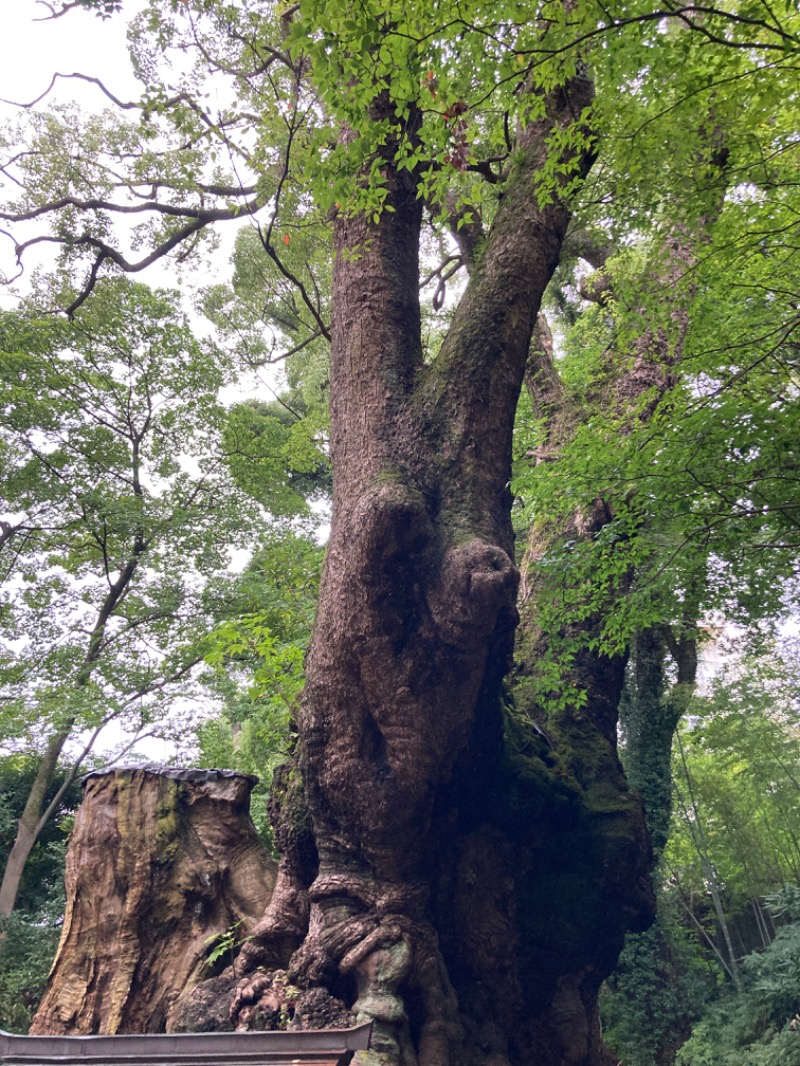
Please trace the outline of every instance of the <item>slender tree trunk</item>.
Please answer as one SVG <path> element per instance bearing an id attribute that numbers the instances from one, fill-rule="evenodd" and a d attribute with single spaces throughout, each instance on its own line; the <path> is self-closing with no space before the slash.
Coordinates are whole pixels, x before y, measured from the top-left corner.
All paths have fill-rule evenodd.
<path id="1" fill-rule="evenodd" d="M 691 813 L 685 808 L 684 813 L 690 832 L 691 840 L 700 859 L 717 921 L 718 929 L 725 945 L 728 961 L 727 969 L 731 976 L 737 991 L 741 992 L 743 987 L 736 954 L 733 947 L 730 928 L 723 904 L 719 881 L 709 850 L 700 810 L 698 806 L 684 749 L 678 733 L 678 748 L 690 803 Z"/>
<path id="2" fill-rule="evenodd" d="M 687 900 L 683 893 L 677 873 L 673 870 L 671 875 L 678 890 L 678 899 L 689 920 L 694 924 L 702 940 L 704 940 L 719 963 L 721 971 L 733 980 L 733 972 L 728 962 L 720 951 L 718 945 L 708 934 L 695 912 L 695 905 L 693 897 Z M 709 960 L 708 967 L 711 978 L 715 980 L 717 977 Z"/>
<path id="3" fill-rule="evenodd" d="M 47 791 L 53 780 L 60 755 L 69 736 L 69 731 L 61 731 L 51 736 L 40 762 L 22 814 L 19 820 L 16 838 L 8 855 L 0 889 L 0 917 L 7 917 L 13 912 L 26 863 L 44 824 L 42 817 Z"/>
<path id="4" fill-rule="evenodd" d="M 25 865 L 42 829 L 57 808 L 58 801 L 77 775 L 81 761 L 88 755 L 89 747 L 85 749 L 80 759 L 72 768 L 54 800 L 45 809 L 45 797 L 54 777 L 59 759 L 75 725 L 75 717 L 70 717 L 63 721 L 48 741 L 18 825 L 17 837 L 9 853 L 0 888 L 0 917 L 10 915 L 14 910 Z M 84 660 L 75 680 L 75 689 L 81 689 L 87 684 L 104 648 L 107 623 L 127 594 L 146 546 L 143 536 L 139 531 L 135 537 L 130 557 L 120 568 L 115 580 L 111 582 L 100 606 L 89 637 Z M 138 445 L 133 449 L 132 464 L 134 491 L 137 498 L 141 498 L 142 491 L 139 481 Z"/>
<path id="5" fill-rule="evenodd" d="M 756 925 L 761 942 L 762 949 L 766 949 L 769 945 L 770 941 L 769 935 L 764 921 L 759 899 L 754 899 L 750 902 L 755 917 Z"/>

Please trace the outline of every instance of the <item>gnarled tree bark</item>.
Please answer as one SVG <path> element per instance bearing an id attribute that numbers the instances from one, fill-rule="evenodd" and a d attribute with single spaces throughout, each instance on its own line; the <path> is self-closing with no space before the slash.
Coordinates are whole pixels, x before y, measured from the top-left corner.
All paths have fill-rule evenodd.
<path id="1" fill-rule="evenodd" d="M 546 114 L 519 131 L 515 165 L 442 349 L 431 363 L 423 361 L 418 298 L 421 207 L 413 174 L 384 165 L 388 208 L 377 224 L 359 216 L 336 219 L 331 382 L 331 454 L 335 478 L 332 530 L 298 728 L 295 768 L 286 772 L 272 801 L 282 862 L 272 903 L 243 953 L 243 965 L 262 970 L 241 985 L 232 1009 L 242 1026 L 272 1018 L 287 982 L 375 1023 L 373 1050 L 360 1058 L 371 1066 L 598 1066 L 611 1061 L 600 1040 L 595 1011 L 597 989 L 617 958 L 625 929 L 646 924 L 650 912 L 641 810 L 625 788 L 578 780 L 521 721 L 514 726 L 504 713 L 502 685 L 511 658 L 518 589 L 508 491 L 513 423 L 539 304 L 559 257 L 570 213 L 558 198 L 540 207 L 535 180 L 547 157 L 549 135 L 581 115 L 592 99 L 591 82 L 578 75 L 548 97 Z M 568 162 L 569 178 L 588 169 L 592 155 L 588 149 Z"/>

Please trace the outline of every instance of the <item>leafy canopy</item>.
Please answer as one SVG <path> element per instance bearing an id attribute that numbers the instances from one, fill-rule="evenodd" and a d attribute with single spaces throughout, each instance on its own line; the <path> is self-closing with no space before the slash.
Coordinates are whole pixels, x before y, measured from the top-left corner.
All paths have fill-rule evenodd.
<path id="1" fill-rule="evenodd" d="M 206 577 L 226 565 L 229 548 L 246 542 L 255 511 L 230 482 L 220 449 L 224 413 L 215 397 L 227 369 L 218 351 L 194 339 L 174 297 L 119 280 L 105 283 L 71 322 L 38 313 L 32 303 L 0 318 L 0 438 L 6 457 L 0 481 L 4 527 L 0 600 L 1 673 L 5 696 L 1 709 L 4 737 L 23 750 L 36 750 L 52 730 L 96 729 L 110 719 L 125 720 L 135 730 L 147 726 L 180 691 L 187 694 L 187 674 L 202 655 L 198 642 L 210 623 L 202 598 Z"/>

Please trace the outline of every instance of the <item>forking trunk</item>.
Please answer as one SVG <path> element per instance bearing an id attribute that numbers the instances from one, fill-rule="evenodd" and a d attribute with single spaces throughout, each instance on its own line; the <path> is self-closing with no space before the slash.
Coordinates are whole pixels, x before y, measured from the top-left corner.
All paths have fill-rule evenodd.
<path id="1" fill-rule="evenodd" d="M 378 1066 L 503 1066 L 533 1062 L 562 1066 L 608 1062 L 596 1024 L 596 991 L 616 960 L 625 929 L 648 921 L 650 901 L 643 872 L 647 848 L 639 806 L 619 776 L 598 796 L 569 775 L 523 723 L 510 724 L 503 708 L 502 682 L 509 665 L 517 616 L 509 490 L 512 428 L 536 314 L 558 258 L 569 216 L 563 202 L 538 206 L 535 178 L 546 158 L 549 133 L 572 122 L 591 101 L 591 83 L 577 76 L 548 98 L 547 115 L 519 132 L 517 164 L 442 348 L 430 363 L 423 361 L 418 298 L 421 207 L 412 175 L 385 167 L 388 209 L 376 225 L 360 216 L 336 220 L 331 383 L 331 452 L 335 479 L 332 531 L 298 727 L 296 769 L 287 775 L 276 810 L 283 856 L 274 900 L 245 953 L 245 965 L 284 969 L 299 987 L 319 986 L 376 1027 L 372 1050 L 363 1061 Z M 234 1006 L 241 1022 L 255 1020 L 260 996 L 273 994 L 268 973 L 243 984 Z M 570 164 L 584 174 L 592 161 L 588 150 Z"/>

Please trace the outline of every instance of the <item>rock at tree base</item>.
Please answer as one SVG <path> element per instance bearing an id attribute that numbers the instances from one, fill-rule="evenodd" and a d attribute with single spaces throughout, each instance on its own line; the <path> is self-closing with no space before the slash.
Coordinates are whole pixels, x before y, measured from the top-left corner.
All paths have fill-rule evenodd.
<path id="1" fill-rule="evenodd" d="M 209 940 L 235 927 L 237 939 L 244 937 L 263 913 L 274 886 L 274 864 L 262 847 L 249 816 L 249 800 L 255 777 L 218 770 L 184 770 L 148 766 L 120 768 L 88 776 L 67 855 L 66 874 L 67 905 L 60 945 L 44 997 L 30 1031 L 37 1034 L 72 1034 L 162 1032 L 176 1027 L 180 993 L 210 975 L 206 962 L 214 946 Z"/>

